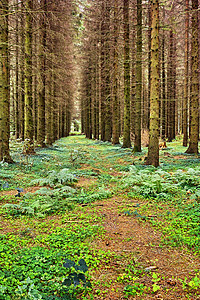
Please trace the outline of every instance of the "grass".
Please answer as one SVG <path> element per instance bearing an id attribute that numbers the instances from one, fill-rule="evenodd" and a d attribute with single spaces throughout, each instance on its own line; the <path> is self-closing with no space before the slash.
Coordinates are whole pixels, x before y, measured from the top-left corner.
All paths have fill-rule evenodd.
<path id="1" fill-rule="evenodd" d="M 122 295 L 133 300 L 135 296 L 141 299 L 157 293 L 171 293 L 172 297 L 179 291 L 186 297 L 197 297 L 200 284 L 200 278 L 198 269 L 185 278 L 181 277 L 176 287 L 171 286 L 166 287 L 167 276 L 154 271 L 146 271 L 144 262 L 137 260 L 137 250 L 133 250 L 128 254 L 119 255 L 116 251 L 118 246 L 107 249 L 107 232 L 104 225 L 106 218 L 112 219 L 112 213 L 116 210 L 111 206 L 113 199 L 117 199 L 117 213 L 131 224 L 137 222 L 141 228 L 147 224 L 159 232 L 161 236 L 159 243 L 161 249 L 167 247 L 183 248 L 198 257 L 200 252 L 200 202 L 199 178 L 200 172 L 199 156 L 184 154 L 185 149 L 181 145 L 181 140 L 174 141 L 167 150 L 168 156 L 161 151 L 161 165 L 158 169 L 142 164 L 148 149 L 143 149 L 142 153 L 132 153 L 131 149 L 126 149 L 99 141 L 86 140 L 83 136 L 74 136 L 57 141 L 51 148 L 43 149 L 38 149 L 35 156 L 28 157 L 21 155 L 22 144 L 13 142 L 11 149 L 16 163 L 12 165 L 0 164 L 0 241 L 0 300 L 23 299 L 106 299 L 107 295 L 111 296 Z M 114 236 L 110 236 L 110 242 L 130 244 L 135 242 L 134 238 L 128 234 L 122 239 L 117 231 Z M 20 197 L 16 197 L 17 193 L 16 188 L 22 188 L 26 191 Z M 79 262 L 84 260 L 87 267 L 83 270 L 79 267 Z M 109 279 L 101 276 L 108 268 L 110 272 Z M 67 259 L 75 264 L 69 267 L 63 267 Z M 108 205 L 106 212 L 104 205 Z"/>

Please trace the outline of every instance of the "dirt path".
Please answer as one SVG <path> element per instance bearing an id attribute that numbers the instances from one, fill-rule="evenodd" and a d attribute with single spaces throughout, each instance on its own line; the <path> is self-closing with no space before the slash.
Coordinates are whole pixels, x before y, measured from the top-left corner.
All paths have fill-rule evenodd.
<path id="1" fill-rule="evenodd" d="M 126 299 L 123 295 L 123 289 L 127 282 L 117 282 L 117 276 L 123 278 L 126 269 L 130 267 L 130 260 L 133 260 L 132 269 L 136 271 L 137 282 L 142 283 L 151 289 L 140 296 L 133 296 L 129 295 L 128 299 L 191 299 L 200 299 L 200 295 L 194 295 L 189 298 L 186 296 L 187 294 L 183 289 L 179 279 L 188 278 L 189 274 L 195 276 L 195 270 L 199 269 L 200 265 L 200 260 L 186 250 L 182 250 L 174 248 L 168 248 L 165 246 L 159 246 L 160 243 L 161 233 L 153 229 L 148 222 L 144 223 L 139 222 L 135 216 L 127 216 L 119 212 L 119 204 L 124 198 L 115 198 L 98 203 L 97 213 L 104 217 L 103 225 L 106 231 L 104 239 L 93 242 L 93 248 L 113 251 L 116 255 L 111 263 L 103 267 L 95 274 L 94 279 L 96 281 L 100 280 L 103 291 L 108 291 L 102 298 L 98 297 L 94 299 Z M 152 294 L 152 277 L 147 268 L 151 267 L 159 276 L 160 280 L 157 284 L 161 287 L 158 292 Z M 104 285 L 105 280 L 111 283 L 109 288 Z"/>

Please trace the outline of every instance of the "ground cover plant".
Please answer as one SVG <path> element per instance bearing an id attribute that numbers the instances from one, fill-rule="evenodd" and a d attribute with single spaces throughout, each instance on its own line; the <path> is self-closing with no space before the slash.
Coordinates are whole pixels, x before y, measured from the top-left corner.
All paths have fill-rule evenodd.
<path id="1" fill-rule="evenodd" d="M 198 299 L 200 286 L 199 264 L 200 234 L 200 198 L 199 179 L 200 171 L 199 156 L 185 155 L 179 140 L 172 142 L 166 151 L 161 151 L 161 166 L 156 168 L 143 165 L 147 151 L 146 147 L 141 154 L 133 153 L 131 149 L 126 149 L 99 141 L 90 141 L 81 136 L 74 136 L 57 141 L 51 148 L 37 150 L 36 155 L 27 157 L 20 154 L 23 145 L 19 142 L 12 145 L 13 156 L 16 162 L 14 165 L 0 164 L 0 299 L 121 299 Z"/>

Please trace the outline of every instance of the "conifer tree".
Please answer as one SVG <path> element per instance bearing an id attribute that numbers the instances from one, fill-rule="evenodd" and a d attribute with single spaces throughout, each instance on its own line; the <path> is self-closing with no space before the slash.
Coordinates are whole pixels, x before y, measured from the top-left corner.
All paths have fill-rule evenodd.
<path id="1" fill-rule="evenodd" d="M 187 153 L 198 153 L 198 149 L 199 127 L 199 74 L 198 61 L 199 56 L 198 51 L 199 51 L 198 44 L 198 0 L 192 0 L 192 34 L 191 55 L 191 88 L 190 109 L 191 110 L 190 131 L 190 137 L 189 146 L 186 152 Z"/>
<path id="2" fill-rule="evenodd" d="M 24 150 L 28 153 L 34 153 L 34 144 L 33 137 L 34 139 L 33 117 L 33 103 L 32 82 L 32 28 L 33 18 L 32 14 L 33 8 L 33 0 L 26 0 L 25 3 L 26 14 L 25 25 L 25 138 L 28 142 L 28 147 Z"/>
<path id="3" fill-rule="evenodd" d="M 40 77 L 39 83 L 38 104 L 38 109 L 37 140 L 38 144 L 42 147 L 46 146 L 45 145 L 45 99 L 46 77 L 46 59 L 45 55 L 46 45 L 46 27 L 47 17 L 46 13 L 47 9 L 47 0 L 41 0 L 41 5 L 40 10 L 41 8 L 40 19 L 40 30 L 39 35 L 40 35 L 39 56 L 39 69 L 40 67 L 39 74 L 39 79 Z"/>
<path id="4" fill-rule="evenodd" d="M 187 147 L 188 141 L 188 96 L 189 70 L 189 26 L 189 0 L 185 0 L 185 59 L 185 65 L 184 84 L 184 90 L 183 109 L 183 146 Z"/>
<path id="5" fill-rule="evenodd" d="M 137 0 L 137 48 L 136 69 L 136 89 L 135 110 L 135 135 L 134 152 L 141 152 L 141 111 L 142 91 L 142 2 L 141 0 Z"/>
<path id="6" fill-rule="evenodd" d="M 151 14 L 152 18 L 151 43 L 151 82 L 150 87 L 151 85 L 150 94 L 150 131 L 149 138 L 148 157 L 146 163 L 148 165 L 152 165 L 158 168 L 159 162 L 159 0 L 151 0 Z"/>
<path id="7" fill-rule="evenodd" d="M 129 0 L 124 0 L 123 4 L 124 26 L 124 120 L 123 141 L 123 148 L 127 148 L 131 147 L 130 132 L 130 47 L 129 42 L 130 44 L 129 35 Z"/>
<path id="8" fill-rule="evenodd" d="M 9 163 L 13 162 L 9 152 L 9 141 L 10 133 L 9 112 L 9 103 L 10 105 L 9 98 L 9 71 L 8 48 L 8 12 L 9 14 L 8 5 L 8 0 L 2 0 L 0 3 L 0 46 L 1 44 L 0 51 L 0 161 L 4 161 Z"/>

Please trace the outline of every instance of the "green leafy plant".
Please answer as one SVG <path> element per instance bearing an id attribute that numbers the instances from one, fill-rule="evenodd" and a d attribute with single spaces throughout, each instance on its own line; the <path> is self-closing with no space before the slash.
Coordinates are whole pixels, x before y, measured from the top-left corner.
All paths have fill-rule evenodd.
<path id="1" fill-rule="evenodd" d="M 42 300 L 42 296 L 39 292 L 35 287 L 33 280 L 31 280 L 28 276 L 28 278 L 20 283 L 23 285 L 18 285 L 18 287 L 16 293 L 18 296 L 19 294 L 19 299 L 28 300 Z"/>
<path id="2" fill-rule="evenodd" d="M 160 281 L 160 277 L 158 276 L 159 275 L 153 272 L 152 277 L 152 281 L 153 283 L 152 288 L 154 293 L 158 291 L 159 289 L 160 291 L 160 287 L 157 283 Z"/>
<path id="3" fill-rule="evenodd" d="M 128 285 L 124 288 L 124 292 L 126 296 L 127 299 L 130 296 L 142 295 L 145 290 L 146 287 L 144 286 L 146 285 L 136 282 L 132 285 Z"/>
<path id="4" fill-rule="evenodd" d="M 38 185 L 38 184 L 42 186 L 48 185 L 52 187 L 58 185 L 58 184 L 63 185 L 69 184 L 77 181 L 77 179 L 74 174 L 72 174 L 70 170 L 65 168 L 66 169 L 63 169 L 58 172 L 54 171 L 54 170 L 49 172 L 49 175 L 45 178 L 36 179 L 32 181 L 31 181 L 30 185 Z"/>
<path id="5" fill-rule="evenodd" d="M 194 289 L 196 290 L 200 288 L 200 276 L 199 278 L 196 274 L 196 276 L 190 280 L 188 280 L 186 276 L 184 279 L 185 280 L 183 280 L 179 278 L 179 280 L 182 284 L 183 289 Z"/>
<path id="6" fill-rule="evenodd" d="M 75 262 L 68 259 L 65 259 L 65 263 L 62 265 L 66 268 L 72 270 L 70 269 L 75 269 L 76 272 L 71 272 L 65 280 L 64 279 L 63 285 L 69 286 L 74 285 L 74 287 L 78 286 L 82 282 L 84 287 L 89 286 L 91 286 L 90 282 L 86 280 L 85 274 L 84 274 L 87 270 L 88 272 L 88 267 L 84 259 L 79 260 L 78 264 L 76 266 Z"/>

